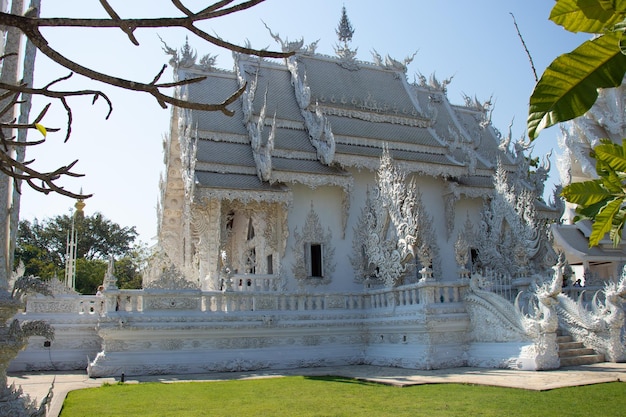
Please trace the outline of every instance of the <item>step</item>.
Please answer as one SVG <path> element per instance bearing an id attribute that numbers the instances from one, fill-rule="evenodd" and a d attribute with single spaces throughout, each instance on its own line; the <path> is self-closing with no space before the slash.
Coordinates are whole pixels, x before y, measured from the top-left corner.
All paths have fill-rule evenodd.
<path id="1" fill-rule="evenodd" d="M 581 356 L 569 357 L 560 358 L 560 363 L 561 367 L 585 365 L 593 364 L 597 363 L 604 362 L 604 355 L 598 354 L 593 354 L 591 355 L 585 355 Z"/>
<path id="2" fill-rule="evenodd" d="M 560 358 L 567 357 L 579 356 L 594 355 L 596 354 L 594 350 L 590 348 L 580 347 L 581 348 L 576 348 L 562 349 L 560 346 L 558 354 Z"/>
<path id="3" fill-rule="evenodd" d="M 575 342 L 574 341 L 570 342 L 558 343 L 559 349 L 560 350 L 564 350 L 577 349 L 584 348 L 584 344 L 580 342 Z"/>
<path id="4" fill-rule="evenodd" d="M 557 336 L 557 343 L 564 343 L 573 341 L 573 337 L 569 335 L 560 335 L 562 336 Z"/>

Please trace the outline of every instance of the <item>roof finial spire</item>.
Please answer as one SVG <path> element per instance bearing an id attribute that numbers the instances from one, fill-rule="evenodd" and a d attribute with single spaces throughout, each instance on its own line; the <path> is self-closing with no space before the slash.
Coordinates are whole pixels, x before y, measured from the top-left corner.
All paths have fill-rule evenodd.
<path id="1" fill-rule="evenodd" d="M 347 45 L 347 42 L 352 40 L 352 36 L 354 32 L 354 30 L 348 18 L 345 5 L 342 8 L 342 14 L 336 34 L 338 35 L 340 41 Z"/>

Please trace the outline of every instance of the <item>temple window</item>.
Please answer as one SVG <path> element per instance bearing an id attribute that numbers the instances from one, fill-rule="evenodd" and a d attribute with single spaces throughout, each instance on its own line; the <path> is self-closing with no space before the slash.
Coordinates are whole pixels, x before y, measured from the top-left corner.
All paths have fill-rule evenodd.
<path id="1" fill-rule="evenodd" d="M 247 251 L 246 255 L 245 264 L 245 273 L 254 274 L 256 273 L 256 252 L 255 248 L 252 248 Z"/>
<path id="2" fill-rule="evenodd" d="M 309 285 L 326 285 L 330 283 L 335 267 L 333 260 L 334 256 L 334 249 L 332 243 L 332 233 L 329 227 L 327 233 L 322 228 L 319 218 L 314 209 L 313 204 L 311 204 L 311 209 L 308 214 L 306 221 L 300 232 L 297 228 L 294 231 L 294 244 L 293 248 L 295 260 L 293 270 L 294 276 L 304 284 Z"/>
<path id="3" fill-rule="evenodd" d="M 323 255 L 322 244 L 318 243 L 309 243 L 307 246 L 307 259 L 308 277 L 323 277 Z"/>
<path id="4" fill-rule="evenodd" d="M 248 223 L 247 238 L 248 241 L 252 240 L 255 236 L 254 226 L 253 226 L 252 222 L 252 218 L 250 218 Z"/>
<path id="5" fill-rule="evenodd" d="M 232 230 L 233 228 L 234 219 L 235 215 L 234 211 L 230 210 L 232 211 L 229 211 L 226 217 L 226 229 L 228 230 Z"/>
<path id="6" fill-rule="evenodd" d="M 267 258 L 267 274 L 273 275 L 273 256 L 272 254 L 268 254 L 266 260 Z"/>

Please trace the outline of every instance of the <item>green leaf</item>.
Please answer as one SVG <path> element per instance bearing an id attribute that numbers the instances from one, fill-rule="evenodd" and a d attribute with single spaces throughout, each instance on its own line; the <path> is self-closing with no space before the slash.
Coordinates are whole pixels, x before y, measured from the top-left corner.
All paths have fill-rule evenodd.
<path id="1" fill-rule="evenodd" d="M 573 51 L 560 56 L 553 61 L 545 71 L 536 86 L 530 98 L 529 115 L 527 122 L 528 134 L 531 140 L 536 138 L 541 130 L 552 125 L 572 119 L 585 113 L 596 101 L 598 94 L 597 88 L 615 87 L 621 85 L 626 69 L 626 56 L 621 53 L 618 45 L 620 34 L 612 32 L 585 42 Z"/>
<path id="2" fill-rule="evenodd" d="M 587 207 L 606 199 L 612 195 L 602 184 L 601 180 L 592 180 L 590 181 L 572 183 L 564 187 L 562 191 L 562 195 L 568 202 Z"/>
<path id="3" fill-rule="evenodd" d="M 589 245 L 590 247 L 598 245 L 606 233 L 610 231 L 613 226 L 613 221 L 615 216 L 620 210 L 623 200 L 619 198 L 610 202 L 601 210 L 599 212 L 595 218 L 592 227 L 592 232 L 589 239 Z"/>
<path id="4" fill-rule="evenodd" d="M 619 43 L 619 48 L 621 53 L 626 55 L 626 21 L 625 23 L 624 21 L 614 27 L 617 33 L 621 33 Z"/>
<path id="5" fill-rule="evenodd" d="M 622 182 L 619 176 L 613 171 L 610 171 L 601 177 L 601 180 L 605 188 L 611 193 L 615 195 L 622 194 L 623 192 Z"/>
<path id="6" fill-rule="evenodd" d="M 603 200 L 588 206 L 578 205 L 576 208 L 576 213 L 580 215 L 581 218 L 589 219 L 593 221 L 597 215 L 609 202 L 614 200 L 613 196 L 609 196 Z"/>
<path id="7" fill-rule="evenodd" d="M 610 170 L 617 171 L 626 172 L 626 159 L 624 155 L 622 146 L 614 144 L 608 145 L 597 145 L 594 149 L 594 156 L 598 163 L 602 162 L 612 169 Z"/>
<path id="8" fill-rule="evenodd" d="M 608 28 L 620 22 L 624 17 L 620 12 L 624 11 L 621 4 L 614 5 L 621 9 L 616 10 L 611 2 L 599 0 L 558 0 L 551 11 L 549 18 L 555 23 L 562 26 L 567 30 L 573 32 L 602 33 Z"/>
<path id="9" fill-rule="evenodd" d="M 614 10 L 615 10 L 618 12 L 626 12 L 626 0 L 608 0 L 612 5 Z"/>
<path id="10" fill-rule="evenodd" d="M 620 243 L 623 231 L 625 219 L 626 212 L 624 209 L 620 209 L 618 213 L 614 217 L 613 222 L 613 226 L 610 231 L 610 238 L 612 241 L 614 246 L 617 247 Z"/>

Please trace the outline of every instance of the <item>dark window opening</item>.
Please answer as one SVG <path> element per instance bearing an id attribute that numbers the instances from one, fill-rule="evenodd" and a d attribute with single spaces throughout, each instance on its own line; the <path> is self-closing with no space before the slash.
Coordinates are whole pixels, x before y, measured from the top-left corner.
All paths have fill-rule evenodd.
<path id="1" fill-rule="evenodd" d="M 255 248 L 252 248 L 248 250 L 246 259 L 245 268 L 245 273 L 255 274 L 256 272 L 256 253 Z"/>
<path id="2" fill-rule="evenodd" d="M 248 241 L 252 240 L 255 236 L 255 234 L 254 227 L 252 223 L 252 219 L 250 218 L 249 220 L 247 234 L 247 239 Z"/>
<path id="3" fill-rule="evenodd" d="M 316 277 L 323 277 L 322 262 L 322 244 L 311 244 L 310 246 L 311 272 L 311 276 Z"/>
<path id="4" fill-rule="evenodd" d="M 469 269 L 474 273 L 476 269 L 480 268 L 480 258 L 478 249 L 472 248 L 470 250 L 470 262 Z"/>
<path id="5" fill-rule="evenodd" d="M 271 254 L 269 255 L 267 255 L 267 274 L 273 275 L 273 255 Z"/>

